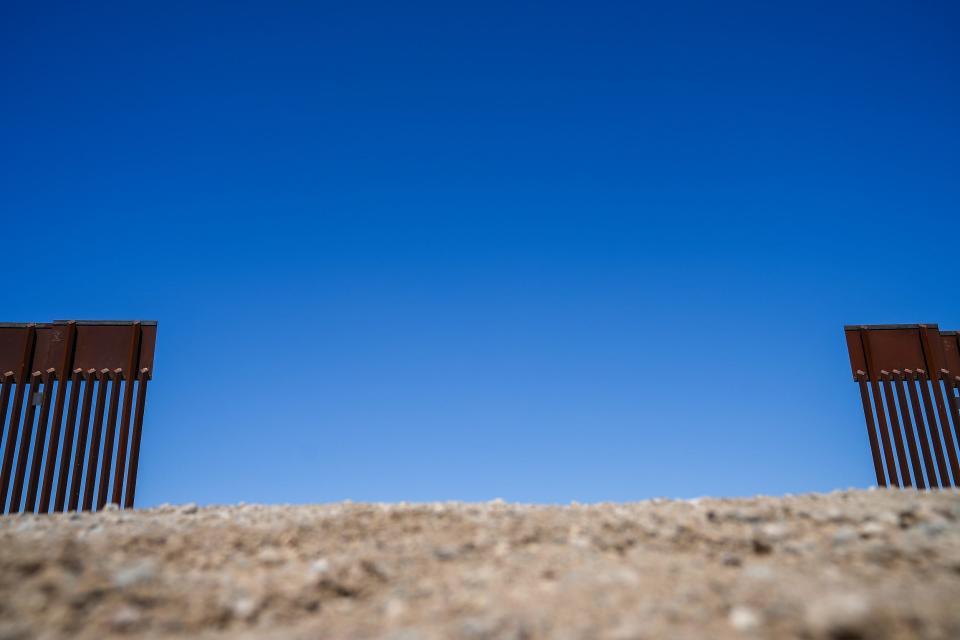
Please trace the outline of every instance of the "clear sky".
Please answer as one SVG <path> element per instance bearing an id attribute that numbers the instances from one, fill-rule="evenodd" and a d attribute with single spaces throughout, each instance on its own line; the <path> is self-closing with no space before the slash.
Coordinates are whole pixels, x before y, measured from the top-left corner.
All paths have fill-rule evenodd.
<path id="1" fill-rule="evenodd" d="M 233 2 L 3 3 L 0 13 L 0 236 L 4 266 L 0 300 L 3 321 L 116 318 L 159 320 L 158 355 L 147 408 L 137 504 L 176 502 L 492 499 L 551 502 L 784 493 L 870 485 L 874 475 L 856 387 L 850 378 L 842 330 L 844 323 L 933 322 L 960 329 L 960 5 L 951 2 L 549 3 Z"/>

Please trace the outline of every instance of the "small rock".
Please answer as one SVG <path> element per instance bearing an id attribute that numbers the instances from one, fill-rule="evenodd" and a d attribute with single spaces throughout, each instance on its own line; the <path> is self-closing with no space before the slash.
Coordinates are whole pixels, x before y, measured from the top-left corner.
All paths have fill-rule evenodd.
<path id="1" fill-rule="evenodd" d="M 738 555 L 730 553 L 726 553 L 721 557 L 721 562 L 724 566 L 737 567 L 742 566 L 742 559 Z"/>
<path id="2" fill-rule="evenodd" d="M 113 573 L 112 579 L 113 584 L 119 588 L 124 589 L 136 586 L 150 581 L 156 576 L 156 569 L 152 561 L 142 561 L 130 566 L 122 568 Z"/>
<path id="3" fill-rule="evenodd" d="M 893 512 L 888 510 L 886 511 L 882 511 L 874 516 L 872 520 L 884 525 L 891 526 L 899 526 L 899 516 Z"/>
<path id="4" fill-rule="evenodd" d="M 939 537 L 951 529 L 951 527 L 942 521 L 932 521 L 919 524 L 916 528 L 917 531 L 926 536 L 932 538 Z"/>
<path id="5" fill-rule="evenodd" d="M 407 610 L 407 604 L 398 598 L 389 598 L 384 605 L 384 615 L 389 619 L 393 620 L 402 616 Z"/>
<path id="6" fill-rule="evenodd" d="M 452 560 L 460 555 L 460 548 L 456 545 L 442 545 L 434 548 L 433 553 L 436 558 L 440 560 Z"/>
<path id="7" fill-rule="evenodd" d="M 761 535 L 773 542 L 781 541 L 789 536 L 791 532 L 790 528 L 786 525 L 782 523 L 767 523 L 762 526 L 760 530 Z"/>
<path id="8" fill-rule="evenodd" d="M 744 606 L 735 606 L 729 611 L 728 620 L 732 627 L 739 631 L 747 631 L 755 628 L 759 626 L 761 622 L 760 616 L 751 608 Z"/>
<path id="9" fill-rule="evenodd" d="M 864 558 L 875 564 L 882 565 L 887 565 L 897 558 L 900 552 L 897 548 L 890 544 L 881 540 L 877 540 L 867 543 L 863 551 Z"/>
<path id="10" fill-rule="evenodd" d="M 871 617 L 871 607 L 867 598 L 861 594 L 854 592 L 836 592 L 816 599 L 809 604 L 806 610 L 805 617 L 806 625 L 816 634 L 836 638 L 852 638 L 871 637 L 867 630 Z"/>
<path id="11" fill-rule="evenodd" d="M 126 632 L 131 630 L 139 624 L 142 619 L 142 615 L 140 611 L 130 606 L 124 606 L 115 612 L 110 619 L 110 625 L 115 631 L 122 632 Z"/>
<path id="12" fill-rule="evenodd" d="M 756 529 L 752 539 L 752 543 L 754 552 L 761 555 L 771 553 L 778 542 L 782 541 L 790 535 L 790 528 L 781 523 L 771 522 L 763 525 Z"/>
<path id="13" fill-rule="evenodd" d="M 770 541 L 761 536 L 755 536 L 752 541 L 752 547 L 755 554 L 762 555 L 770 554 L 773 550 L 773 546 Z"/>
<path id="14" fill-rule="evenodd" d="M 269 546 L 260 550 L 257 555 L 258 562 L 268 565 L 274 565 L 281 564 L 284 559 L 283 554 L 275 547 Z"/>
<path id="15" fill-rule="evenodd" d="M 784 543 L 782 547 L 785 552 L 794 555 L 805 555 L 813 552 L 816 548 L 816 543 L 808 540 L 801 541 L 791 540 Z"/>
<path id="16" fill-rule="evenodd" d="M 461 635 L 465 638 L 488 638 L 493 637 L 497 630 L 499 623 L 497 619 L 490 617 L 472 617 L 466 619 L 461 623 L 460 628 Z"/>
<path id="17" fill-rule="evenodd" d="M 843 546 L 855 541 L 859 538 L 858 532 L 851 527 L 844 526 L 837 529 L 831 538 L 831 540 L 834 546 Z"/>
<path id="18" fill-rule="evenodd" d="M 836 523 L 842 522 L 847 520 L 844 512 L 836 508 L 831 507 L 823 511 L 818 518 L 820 521 Z"/>
<path id="19" fill-rule="evenodd" d="M 230 610 L 233 615 L 240 619 L 247 620 L 253 617 L 257 610 L 257 604 L 256 600 L 250 597 L 240 597 L 230 603 Z"/>
<path id="20" fill-rule="evenodd" d="M 769 566 L 762 564 L 752 564 L 744 568 L 741 575 L 748 580 L 760 582 L 771 582 L 774 578 L 774 572 Z"/>
<path id="21" fill-rule="evenodd" d="M 186 515 L 194 514 L 198 512 L 198 505 L 195 503 L 189 503 L 182 505 L 179 509 L 179 513 Z"/>
<path id="22" fill-rule="evenodd" d="M 328 559 L 324 558 L 320 558 L 311 563 L 308 569 L 308 575 L 312 578 L 320 578 L 328 574 L 331 569 L 331 565 Z"/>
<path id="23" fill-rule="evenodd" d="M 727 518 L 735 521 L 747 523 L 758 523 L 762 521 L 763 517 L 757 513 L 751 510 L 741 509 L 734 509 L 726 514 Z"/>

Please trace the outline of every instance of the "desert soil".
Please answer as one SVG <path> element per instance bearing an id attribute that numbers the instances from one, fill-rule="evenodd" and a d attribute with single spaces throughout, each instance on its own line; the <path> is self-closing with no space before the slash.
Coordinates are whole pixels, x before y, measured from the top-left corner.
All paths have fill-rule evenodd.
<path id="1" fill-rule="evenodd" d="M 343 503 L 312 506 L 165 507 L 125 512 L 110 510 L 95 514 L 23 515 L 0 517 L 0 638 L 100 638 L 112 636 L 240 638 L 381 638 L 394 640 L 510 638 L 629 639 L 660 638 L 960 638 L 960 493 L 875 490 L 750 499 L 657 500 L 626 504 L 539 506 L 502 503 L 374 504 Z"/>

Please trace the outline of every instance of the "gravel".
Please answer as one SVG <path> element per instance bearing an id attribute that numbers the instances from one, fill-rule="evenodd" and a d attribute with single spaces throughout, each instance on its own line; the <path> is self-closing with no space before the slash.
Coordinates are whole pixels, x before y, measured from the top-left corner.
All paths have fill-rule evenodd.
<path id="1" fill-rule="evenodd" d="M 95 514 L 21 515 L 0 517 L 0 640 L 38 637 L 365 638 L 391 640 L 469 639 L 830 638 L 959 638 L 960 622 L 960 492 L 874 490 L 745 499 L 654 500 L 628 504 L 541 506 L 502 503 L 364 504 L 199 507 L 194 504 L 125 512 L 113 510 Z"/>

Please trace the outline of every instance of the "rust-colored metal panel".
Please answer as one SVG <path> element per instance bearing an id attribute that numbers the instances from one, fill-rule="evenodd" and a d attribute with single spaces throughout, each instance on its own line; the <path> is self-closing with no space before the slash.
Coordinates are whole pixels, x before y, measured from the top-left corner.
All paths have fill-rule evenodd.
<path id="1" fill-rule="evenodd" d="M 853 379 L 858 382 L 878 484 L 920 488 L 960 486 L 960 459 L 956 448 L 960 438 L 960 412 L 953 406 L 959 404 L 955 395 L 960 373 L 960 345 L 955 332 L 941 332 L 936 324 L 915 324 L 911 325 L 851 325 L 844 328 Z M 936 453 L 936 466 L 931 452 Z"/>
<path id="2" fill-rule="evenodd" d="M 77 330 L 77 345 L 73 366 L 83 370 L 105 368 L 111 369 L 122 368 L 126 379 L 129 365 L 128 350 L 130 327 L 125 331 L 117 331 L 115 326 L 87 325 L 78 323 Z"/>
<path id="3" fill-rule="evenodd" d="M 158 323 L 151 321 L 57 321 L 41 324 L 0 323 L 0 433 L 5 434 L 0 460 L 0 512 L 33 511 L 40 512 L 103 508 L 111 481 L 114 488 L 113 502 L 126 507 L 133 507 L 147 383 L 152 377 Z M 114 444 L 118 455 L 113 464 Z M 101 436 L 105 445 L 100 453 Z"/>
<path id="4" fill-rule="evenodd" d="M 954 377 L 960 377 L 960 332 L 954 331 L 940 331 L 942 345 L 944 356 L 944 368 L 951 372 Z"/>
<path id="5" fill-rule="evenodd" d="M 13 372 L 15 377 L 21 372 L 23 354 L 29 334 L 28 324 L 0 323 L 0 375 L 7 372 Z"/>
<path id="6" fill-rule="evenodd" d="M 935 338 L 936 342 L 940 342 L 939 331 L 936 324 L 931 325 L 878 325 L 853 327 L 847 326 L 845 330 L 850 348 L 851 334 L 858 334 L 862 345 L 857 351 L 851 351 L 851 364 L 856 374 L 856 369 L 865 370 L 872 381 L 880 380 L 883 371 L 910 369 L 923 369 L 929 371 L 939 371 L 942 360 L 942 346 L 927 354 L 925 348 L 925 342 L 930 332 Z"/>
<path id="7" fill-rule="evenodd" d="M 156 344 L 157 324 L 153 323 L 141 322 L 140 349 L 139 360 L 134 374 L 138 376 L 145 368 L 148 380 L 152 377 L 154 356 Z"/>
<path id="8" fill-rule="evenodd" d="M 37 325 L 37 333 L 35 351 L 32 367 L 33 372 L 39 371 L 44 372 L 52 368 L 58 376 L 62 376 L 64 372 L 62 369 L 66 344 L 67 331 L 66 326 L 46 325 Z"/>
<path id="9" fill-rule="evenodd" d="M 945 367 L 951 374 L 946 386 L 952 408 L 952 414 L 955 425 L 960 426 L 960 332 L 954 331 L 941 332 L 945 357 Z"/>
<path id="10" fill-rule="evenodd" d="M 863 345 L 862 330 L 858 327 L 848 327 L 845 327 L 845 335 L 851 366 L 851 373 L 855 381 L 867 381 L 866 373 L 868 369 L 865 350 Z"/>

